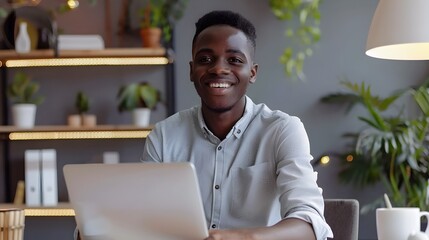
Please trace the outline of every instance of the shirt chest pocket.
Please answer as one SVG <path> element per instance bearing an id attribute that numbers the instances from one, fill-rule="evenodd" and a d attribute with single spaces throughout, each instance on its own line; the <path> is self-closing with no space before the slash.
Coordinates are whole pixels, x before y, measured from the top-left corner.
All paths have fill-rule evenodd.
<path id="1" fill-rule="evenodd" d="M 276 193 L 276 180 L 275 172 L 269 163 L 264 163 L 244 168 L 231 168 L 232 180 L 232 193 L 233 197 L 232 202 L 232 208 L 233 215 L 238 215 L 235 217 L 256 218 L 261 215 L 265 215 L 267 210 L 270 209 L 275 199 Z"/>

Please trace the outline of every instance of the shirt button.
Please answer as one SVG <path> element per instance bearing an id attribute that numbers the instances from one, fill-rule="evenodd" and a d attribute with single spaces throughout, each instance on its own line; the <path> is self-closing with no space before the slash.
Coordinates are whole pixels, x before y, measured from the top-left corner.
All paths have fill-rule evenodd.
<path id="1" fill-rule="evenodd" d="M 221 187 L 219 185 L 215 185 L 215 189 L 219 189 Z"/>
<path id="2" fill-rule="evenodd" d="M 210 227 L 215 228 L 216 228 L 216 225 L 214 224 Z"/>
<path id="3" fill-rule="evenodd" d="M 219 146 L 218 148 L 219 152 L 222 148 L 222 146 Z"/>
<path id="4" fill-rule="evenodd" d="M 241 132 L 240 128 L 238 131 L 237 129 L 237 134 L 240 134 Z"/>

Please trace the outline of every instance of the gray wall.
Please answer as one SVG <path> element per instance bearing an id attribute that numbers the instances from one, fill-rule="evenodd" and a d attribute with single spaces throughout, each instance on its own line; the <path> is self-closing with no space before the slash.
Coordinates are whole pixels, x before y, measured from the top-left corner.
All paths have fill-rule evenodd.
<path id="1" fill-rule="evenodd" d="M 270 11 L 267 0 L 216 0 L 189 0 L 189 4 L 182 20 L 178 22 L 175 33 L 176 63 L 176 80 L 177 110 L 183 110 L 200 102 L 189 79 L 189 69 L 188 65 L 191 55 L 191 40 L 193 35 L 195 20 L 208 11 L 218 9 L 228 9 L 238 11 L 251 20 L 256 25 L 258 37 L 257 42 L 257 61 L 259 68 L 257 82 L 250 87 L 248 94 L 257 103 L 265 103 L 273 109 L 280 109 L 292 115 L 299 116 L 305 125 L 311 142 L 313 156 L 317 157 L 327 152 L 341 150 L 344 146 L 341 136 L 346 131 L 359 129 L 360 125 L 356 118 L 359 111 L 347 116 L 339 109 L 317 103 L 321 96 L 340 90 L 339 77 L 345 77 L 356 82 L 365 81 L 371 85 L 374 92 L 383 96 L 397 89 L 421 82 L 428 76 L 427 61 L 395 61 L 372 59 L 364 54 L 367 33 L 377 1 L 371 0 L 324 0 L 322 6 L 322 39 L 314 51 L 314 56 L 305 63 L 305 71 L 307 80 L 303 82 L 295 81 L 286 77 L 278 60 L 279 55 L 288 43 L 283 34 L 285 23 L 277 21 Z M 124 123 L 129 119 L 113 111 L 107 106 L 115 104 L 113 98 L 120 83 L 142 78 L 148 78 L 157 83 L 163 79 L 163 71 L 159 69 L 135 68 L 95 69 L 81 68 L 77 70 L 41 69 L 31 70 L 44 84 L 44 92 L 51 94 L 57 82 L 71 81 L 75 84 L 66 83 L 67 88 L 74 90 L 80 85 L 88 87 L 98 102 L 95 110 L 100 116 L 100 120 L 107 122 Z M 143 142 L 125 141 L 123 142 L 97 142 L 72 144 L 68 142 L 19 144 L 13 148 L 17 159 L 22 159 L 22 148 L 52 146 L 62 150 L 63 162 L 86 161 L 91 161 L 103 151 L 117 148 L 121 155 L 121 159 L 136 159 L 140 153 Z M 319 173 L 319 183 L 323 188 L 325 198 L 356 198 L 364 205 L 381 196 L 384 190 L 379 186 L 363 189 L 359 189 L 339 183 L 337 176 L 339 169 L 338 162 L 333 161 L 327 166 L 316 166 Z M 97 8 L 86 7 L 85 1 L 81 1 L 81 7 L 78 11 L 59 16 L 59 23 L 66 33 L 81 34 L 104 33 L 103 12 L 104 1 L 99 1 Z M 44 124 L 59 124 L 67 114 L 65 108 L 69 108 L 71 93 L 65 93 L 54 101 L 45 105 L 46 109 L 53 108 L 60 112 L 59 116 L 42 109 L 37 121 Z M 361 216 L 360 227 L 360 239 L 376 239 L 374 212 Z M 119 40 L 117 36 L 112 36 L 113 46 L 140 46 L 135 36 Z M 162 107 L 152 121 L 161 120 L 164 114 Z M 111 9 L 118 9 L 120 1 L 110 1 L 117 5 Z M 115 32 L 116 22 L 112 22 L 112 26 Z M 88 145 L 91 150 L 81 150 Z"/>

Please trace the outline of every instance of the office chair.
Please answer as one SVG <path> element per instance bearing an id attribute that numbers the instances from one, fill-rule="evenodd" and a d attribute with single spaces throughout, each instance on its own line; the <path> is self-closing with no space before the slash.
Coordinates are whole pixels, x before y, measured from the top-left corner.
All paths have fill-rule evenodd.
<path id="1" fill-rule="evenodd" d="M 358 240 L 359 220 L 359 202 L 354 199 L 324 199 L 325 207 L 325 211 L 324 213 L 326 221 L 332 229 L 334 235 L 333 239 L 344 240 Z"/>

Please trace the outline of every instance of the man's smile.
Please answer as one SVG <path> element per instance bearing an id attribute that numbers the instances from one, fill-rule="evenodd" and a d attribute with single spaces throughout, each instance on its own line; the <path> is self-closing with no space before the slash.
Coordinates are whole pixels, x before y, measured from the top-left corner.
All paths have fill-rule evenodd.
<path id="1" fill-rule="evenodd" d="M 232 86 L 230 83 L 211 83 L 210 82 L 209 87 L 214 88 L 228 88 Z"/>

